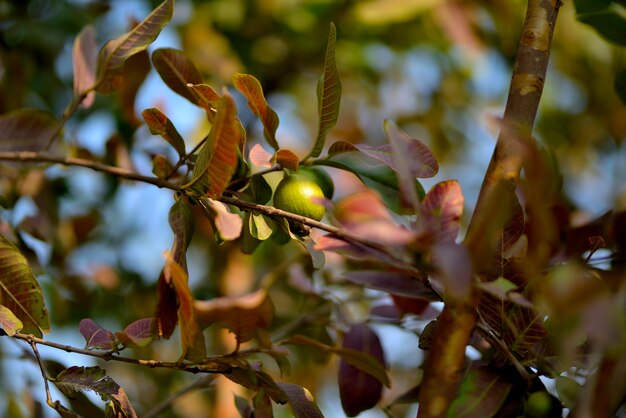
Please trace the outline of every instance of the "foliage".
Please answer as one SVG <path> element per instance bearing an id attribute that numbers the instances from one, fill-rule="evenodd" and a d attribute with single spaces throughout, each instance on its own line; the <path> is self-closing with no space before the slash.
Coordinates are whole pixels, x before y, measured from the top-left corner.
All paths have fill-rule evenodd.
<path id="1" fill-rule="evenodd" d="M 165 0 L 98 49 L 97 38 L 106 33 L 106 9 L 55 2 L 73 19 L 72 36 L 72 84 L 57 81 L 52 65 L 63 61 L 61 40 L 47 52 L 20 32 L 16 22 L 32 20 L 36 2 L 0 7 L 11 18 L 2 39 L 0 107 L 0 323 L 3 340 L 29 345 L 34 356 L 2 357 L 13 371 L 17 362 L 33 360 L 40 370 L 47 404 L 61 416 L 196 416 L 199 410 L 217 416 L 268 417 L 285 415 L 285 404 L 295 417 L 321 417 L 329 405 L 322 387 L 334 384 L 346 416 L 381 407 L 390 416 L 407 415 L 408 405 L 419 401 L 419 417 L 488 417 L 549 416 L 611 416 L 624 409 L 626 357 L 624 189 L 615 191 L 613 211 L 590 221 L 580 222 L 597 198 L 568 195 L 582 156 L 602 156 L 610 138 L 612 150 L 624 150 L 624 70 L 595 65 L 598 53 L 587 43 L 624 55 L 624 2 L 578 0 L 562 9 L 563 24 L 581 31 L 554 30 L 559 5 L 546 0 L 530 0 L 521 33 L 510 33 L 511 16 L 521 16 L 521 2 L 470 4 L 451 2 L 270 2 L 217 1 L 195 3 L 188 22 L 176 22 L 174 0 Z M 492 48 L 515 65 L 504 117 L 487 121 L 501 133 L 474 208 L 468 178 L 447 179 L 456 163 L 468 169 L 478 117 L 472 107 L 487 108 L 487 85 L 477 89 L 462 66 Z M 389 73 L 416 49 L 402 41 L 409 36 L 431 45 L 417 48 L 436 70 L 439 82 L 415 90 L 428 105 L 408 100 Z M 138 95 L 153 67 L 163 91 L 167 87 L 202 116 L 195 133 L 183 128 L 175 104 L 158 101 L 135 116 Z M 128 183 L 161 189 L 170 212 L 157 228 L 124 224 L 125 213 L 147 218 L 162 199 L 131 207 Z M 281 186 L 303 175 L 315 186 L 314 212 L 282 203 Z M 99 152 L 73 136 L 97 114 L 108 114 L 116 125 Z M 139 266 L 158 230 L 171 231 L 171 243 L 154 274 L 143 275 Z M 62 365 L 42 358 L 38 350 L 41 345 L 98 359 L 99 366 Z M 412 367 L 392 357 L 399 348 L 388 330 L 419 336 L 411 352 Z M 49 330 L 64 329 L 85 337 L 84 349 L 42 338 Z M 160 47 L 158 35 L 178 24 L 182 48 Z M 80 192 L 83 173 L 99 172 L 100 187 Z M 557 63 L 547 78 L 537 126 L 533 129 L 551 50 Z M 294 119 L 299 119 L 311 139 L 289 140 Z M 77 258 L 95 252 L 99 264 L 77 269 Z M 582 103 L 562 103 L 559 81 Z M 17 416 L 13 394 L 7 392 L 6 415 Z M 295 113 L 281 102 L 281 95 L 298 101 Z M 97 392 L 105 406 L 94 404 L 83 392 Z M 468 53 L 461 59 L 446 47 L 453 43 Z M 425 71 L 426 65 L 411 64 L 407 71 Z M 57 102 L 68 99 L 60 118 Z M 185 383 L 196 372 L 207 377 Z M 36 389 L 23 397 L 42 398 Z M 312 72 L 319 76 L 316 94 Z"/>

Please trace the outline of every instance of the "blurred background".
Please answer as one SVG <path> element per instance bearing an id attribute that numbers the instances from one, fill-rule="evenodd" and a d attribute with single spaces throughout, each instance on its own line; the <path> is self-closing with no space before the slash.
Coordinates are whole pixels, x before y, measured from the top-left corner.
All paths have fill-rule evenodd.
<path id="1" fill-rule="evenodd" d="M 176 1 L 174 18 L 148 50 L 169 46 L 184 50 L 213 88 L 229 87 L 234 72 L 251 73 L 260 80 L 269 103 L 279 115 L 278 142 L 303 157 L 310 150 L 317 127 L 316 83 L 321 73 L 330 23 L 337 25 L 337 62 L 344 90 L 339 120 L 328 139 L 383 145 L 382 120 L 391 119 L 410 135 L 425 142 L 439 159 L 440 173 L 423 184 L 426 189 L 443 179 L 458 178 L 465 196 L 465 222 L 469 220 L 498 132 L 490 118 L 502 115 L 527 2 L 519 0 L 222 0 Z M 16 230 L 28 248 L 51 314 L 53 332 L 46 338 L 81 347 L 84 343 L 76 328 L 79 320 L 88 316 L 111 330 L 120 330 L 132 321 L 152 315 L 156 301 L 154 288 L 163 264 L 162 252 L 170 248 L 173 236 L 166 221 L 173 193 L 153 186 L 122 181 L 80 168 L 51 167 L 42 171 L 4 165 L 0 170 L 2 230 Z M 577 19 L 572 1 L 565 1 L 559 15 L 544 93 L 535 130 L 536 137 L 553 153 L 563 175 L 564 202 L 574 223 L 584 223 L 612 209 L 626 210 L 626 108 L 614 90 L 615 75 L 626 67 L 626 53 Z M 60 116 L 72 97 L 72 46 L 75 35 L 87 24 L 95 24 L 99 44 L 123 34 L 158 5 L 159 1 L 0 0 L 0 115 L 22 107 L 39 108 Z M 157 106 L 173 121 L 191 149 L 210 129 L 203 112 L 165 87 L 145 56 L 132 65 L 132 79 L 119 95 L 98 96 L 92 109 L 80 111 L 66 126 L 63 143 L 55 152 L 97 159 L 150 175 L 154 154 L 176 155 L 163 140 L 151 135 L 140 117 L 143 109 Z M 322 304 L 321 300 L 292 284 L 304 276 L 337 300 L 346 302 L 344 314 L 356 318 L 366 314 L 376 294 L 334 288 L 333 281 L 340 274 L 343 261 L 329 254 L 325 270 L 313 273 L 298 247 L 265 242 L 252 257 L 241 253 L 236 243 L 215 244 L 210 223 L 198 213 L 195 234 L 189 253 L 190 282 L 198 299 L 247 293 L 272 271 L 282 278 L 273 295 L 277 310 L 277 327 Z M 403 328 L 377 323 L 394 383 L 381 404 L 386 405 L 420 381 L 416 371 L 421 361 L 415 331 L 426 318 L 404 318 Z M 35 416 L 44 401 L 41 379 L 33 362 L 27 367 L 36 373 L 16 376 L 16 358 L 25 356 L 17 344 L 1 341 L 0 379 L 6 391 L 0 404 L 5 416 Z M 146 411 L 197 378 L 166 370 L 147 370 L 123 364 L 105 364 L 109 374 L 124 387 L 138 411 Z M 336 364 L 311 350 L 297 349 L 292 352 L 293 374 L 281 378 L 310 388 L 327 417 L 341 417 L 334 372 Z M 224 383 L 184 396 L 163 417 L 237 416 L 232 394 L 246 395 L 239 386 Z M 235 96 L 250 146 L 263 140 L 262 127 L 249 111 L 242 96 Z M 133 353 L 142 358 L 175 359 L 180 354 L 176 338 Z M 361 187 L 351 175 L 331 170 L 339 198 Z M 85 357 L 64 355 L 42 347 L 43 356 L 69 366 L 95 364 Z M 210 351 L 227 353 L 231 342 L 226 332 L 211 330 Z M 323 318 L 308 331 L 310 335 L 334 337 L 336 331 Z M 392 407 L 392 417 L 414 416 L 414 405 Z M 364 417 L 385 417 L 381 409 L 363 413 Z M 289 416 L 287 409 L 278 407 L 276 416 Z M 284 267 L 284 260 L 298 260 L 291 268 Z"/>

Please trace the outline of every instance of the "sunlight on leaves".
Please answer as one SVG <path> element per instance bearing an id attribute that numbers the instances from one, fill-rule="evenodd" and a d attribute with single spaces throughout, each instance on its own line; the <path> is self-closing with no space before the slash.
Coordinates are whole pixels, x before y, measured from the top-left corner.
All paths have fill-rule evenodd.
<path id="1" fill-rule="evenodd" d="M 23 328 L 23 323 L 15 315 L 11 310 L 4 306 L 0 304 L 0 325 L 7 335 L 12 336 Z"/>

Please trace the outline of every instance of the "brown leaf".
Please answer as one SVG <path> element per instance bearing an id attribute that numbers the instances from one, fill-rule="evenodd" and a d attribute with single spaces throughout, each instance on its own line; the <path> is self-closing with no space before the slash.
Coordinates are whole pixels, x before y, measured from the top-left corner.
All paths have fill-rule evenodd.
<path id="1" fill-rule="evenodd" d="M 271 325 L 274 315 L 274 306 L 269 297 L 266 290 L 261 289 L 253 293 L 244 296 L 232 297 L 222 297 L 207 301 L 196 301 L 194 305 L 196 318 L 197 317 L 200 328 L 205 328 L 215 323 L 224 325 L 232 332 L 236 335 L 237 341 L 241 343 L 251 340 L 254 336 L 257 329 L 266 329 Z"/>
<path id="2" fill-rule="evenodd" d="M 276 152 L 273 158 L 275 162 L 284 168 L 295 171 L 298 169 L 299 163 L 299 157 L 292 151 L 288 149 L 280 149 L 276 151 Z"/>
<path id="3" fill-rule="evenodd" d="M 159 135 L 171 145 L 172 145 L 182 159 L 185 155 L 185 144 L 184 140 L 168 117 L 158 109 L 153 108 L 143 110 L 142 115 L 147 124 L 151 134 L 155 135 Z"/>
<path id="4" fill-rule="evenodd" d="M 39 151 L 44 149 L 57 127 L 57 122 L 51 114 L 40 110 L 24 108 L 0 115 L 0 151 Z"/>
<path id="5" fill-rule="evenodd" d="M 323 418 L 323 415 L 316 404 L 314 399 L 310 392 L 305 388 L 295 384 L 285 383 L 278 383 L 278 385 L 287 395 L 293 414 L 295 418 Z"/>
<path id="6" fill-rule="evenodd" d="M 194 104 L 198 104 L 198 96 L 188 88 L 188 84 L 192 84 L 197 85 L 202 83 L 203 79 L 199 71 L 190 59 L 188 59 L 184 52 L 171 48 L 161 48 L 154 51 L 152 55 L 152 62 L 157 72 L 168 87 Z"/>

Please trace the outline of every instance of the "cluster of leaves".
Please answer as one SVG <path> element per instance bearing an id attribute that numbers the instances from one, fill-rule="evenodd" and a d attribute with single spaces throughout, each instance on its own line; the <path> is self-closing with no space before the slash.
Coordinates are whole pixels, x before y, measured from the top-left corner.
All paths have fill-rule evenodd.
<path id="1" fill-rule="evenodd" d="M 390 120 L 383 123 L 387 144 L 379 146 L 337 141 L 327 147 L 327 135 L 337 122 L 342 90 L 335 58 L 336 32 L 332 24 L 322 74 L 317 89 L 319 121 L 313 146 L 304 158 L 279 144 L 276 134 L 280 118 L 267 102 L 260 82 L 250 74 L 235 74 L 231 85 L 247 100 L 249 108 L 261 121 L 264 138 L 272 153 L 259 144 L 249 148 L 232 93 L 206 85 L 199 70 L 184 52 L 169 48 L 146 51 L 172 17 L 174 1 L 166 0 L 134 29 L 97 50 L 94 28 L 86 27 L 74 43 L 74 98 L 63 118 L 68 119 L 79 105 L 91 107 L 96 94 L 122 93 L 128 80 L 125 71 L 130 60 L 148 59 L 168 87 L 204 111 L 212 129 L 195 149 L 187 153 L 185 141 L 167 115 L 153 107 L 141 113 L 151 133 L 160 136 L 175 149 L 178 159 L 175 163 L 159 153 L 153 157 L 153 178 L 133 177 L 176 191 L 168 219 L 175 238 L 156 286 L 156 310 L 154 318 L 139 319 L 117 333 L 99 326 L 91 319 L 82 319 L 79 328 L 89 350 L 104 350 L 111 359 L 123 348 L 143 348 L 160 338 L 170 339 L 178 325 L 181 346 L 180 369 L 220 374 L 255 393 L 251 400 L 235 398 L 241 416 L 272 416 L 272 403 L 290 404 L 295 416 L 322 416 L 306 387 L 276 381 L 252 355 L 262 353 L 271 356 L 284 376 L 292 371 L 288 347 L 308 347 L 341 358 L 337 377 L 343 409 L 351 417 L 376 406 L 390 383 L 383 347 L 369 317 L 365 320 L 339 319 L 333 326 L 337 340 L 302 335 L 297 329 L 281 335 L 274 327 L 277 317 L 269 281 L 247 295 L 197 300 L 188 283 L 187 254 L 195 227 L 194 209 L 200 207 L 213 226 L 217 242 L 236 241 L 244 253 L 253 254 L 265 240 L 281 244 L 296 242 L 310 254 L 310 267 L 320 270 L 325 267 L 324 250 L 344 254 L 348 270 L 341 275 L 345 288 L 372 289 L 391 311 L 380 315 L 399 324 L 404 315 L 417 315 L 426 320 L 429 302 L 476 303 L 479 322 L 469 343 L 481 353 L 480 362 L 467 360 L 463 382 L 449 413 L 453 416 L 490 417 L 536 413 L 557 416 L 563 406 L 582 409 L 592 407 L 575 401 L 583 390 L 569 370 L 586 370 L 594 366 L 593 357 L 606 354 L 617 364 L 624 345 L 622 298 L 623 274 L 610 275 L 585 264 L 600 245 L 612 249 L 615 258 L 623 254 L 624 212 L 585 228 L 575 228 L 555 214 L 559 201 L 559 173 L 544 152 L 529 146 L 523 157 L 525 173 L 517 194 L 507 190 L 500 193 L 490 215 L 503 227 L 485 231 L 489 245 L 477 257 L 458 241 L 465 198 L 456 180 L 439 182 L 426 193 L 418 179 L 436 176 L 440 165 L 425 143 L 410 137 Z M 356 175 L 368 188 L 325 205 L 331 226 L 272 208 L 272 188 L 265 175 L 272 171 L 294 172 L 308 166 L 331 167 Z M 32 334 L 39 337 L 50 328 L 41 290 L 23 254 L 11 241 L 0 234 L 0 324 L 7 335 Z M 56 140 L 64 124 L 44 112 L 26 109 L 0 116 L 1 150 L 36 161 Z M 125 392 L 99 368 L 70 367 L 50 379 L 70 399 L 83 389 L 100 393 L 110 416 L 136 416 Z M 236 335 L 235 352 L 219 356 L 207 351 L 204 330 L 217 323 Z M 305 283 L 299 289 L 315 297 L 319 305 L 342 309 L 325 290 Z M 420 348 L 426 351 L 443 319 L 432 319 L 420 333 Z M 556 378 L 560 400 L 554 400 L 538 377 Z M 314 240 L 295 223 L 321 228 L 328 233 Z M 418 386 L 391 403 L 415 402 Z M 57 402 L 53 407 L 63 416 L 76 416 Z M 592 329 L 590 324 L 613 319 L 604 329 Z M 535 406 L 541 396 L 549 400 L 549 409 Z M 82 165 L 116 174 L 99 164 Z M 580 13 L 597 13 L 578 3 Z"/>

